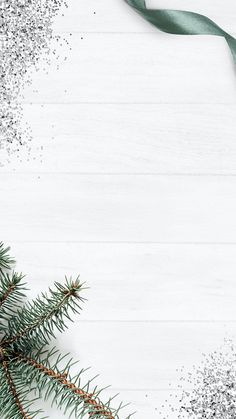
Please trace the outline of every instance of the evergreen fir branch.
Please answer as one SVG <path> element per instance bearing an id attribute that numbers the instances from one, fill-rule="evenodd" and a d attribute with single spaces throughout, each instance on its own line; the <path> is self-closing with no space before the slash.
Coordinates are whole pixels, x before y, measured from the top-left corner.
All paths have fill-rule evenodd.
<path id="1" fill-rule="evenodd" d="M 80 303 L 85 300 L 79 295 L 83 287 L 78 278 L 75 281 L 67 280 L 64 286 L 58 283 L 55 283 L 55 290 L 49 290 L 50 294 L 43 294 L 31 303 L 27 303 L 23 308 L 17 311 L 16 315 L 9 320 L 8 327 L 8 332 L 4 338 L 2 344 L 4 346 L 15 345 L 26 348 L 26 347 L 30 342 L 30 347 L 39 348 L 49 343 L 53 336 L 55 339 L 54 329 L 56 328 L 59 332 L 63 332 L 66 328 L 65 319 L 71 320 L 70 313 L 78 313 L 81 308 Z"/>
<path id="2" fill-rule="evenodd" d="M 66 327 L 66 320 L 72 320 L 71 315 L 81 311 L 81 303 L 85 300 L 81 295 L 83 287 L 78 278 L 74 281 L 66 279 L 65 286 L 55 282 L 55 289 L 49 289 L 49 293 L 44 293 L 31 303 L 27 303 L 21 308 L 17 308 L 23 297 L 24 284 L 22 282 L 23 276 L 15 273 L 4 273 L 4 270 L 10 267 L 11 260 L 4 246 L 0 243 L 0 419 L 32 419 L 39 415 L 41 411 L 30 411 L 35 400 L 28 400 L 30 393 L 34 390 L 39 398 L 50 399 L 58 408 L 63 409 L 65 414 L 72 415 L 78 419 L 119 419 L 120 410 L 123 406 L 121 403 L 117 410 L 111 406 L 111 397 L 105 404 L 100 399 L 101 390 L 91 387 L 91 380 L 82 386 L 82 376 L 83 370 L 73 377 L 71 373 L 75 363 L 72 359 L 67 360 L 68 355 L 64 356 L 54 349 L 49 350 L 45 347 L 55 335 L 55 330 L 62 332 Z"/>
<path id="3" fill-rule="evenodd" d="M 19 418 L 19 410 L 14 398 L 12 394 L 9 390 L 9 387 L 5 372 L 2 363 L 1 362 L 0 371 L 0 417 L 4 419 L 10 418 L 13 419 L 14 417 Z"/>
<path id="4" fill-rule="evenodd" d="M 11 367 L 9 362 L 4 360 L 1 366 L 1 381 L 0 379 L 1 386 L 0 407 L 0 411 L 1 419 L 32 419 L 36 417 L 40 411 L 32 412 L 29 409 L 33 402 L 26 399 L 27 392 L 24 385 L 21 381 L 20 390 L 20 395 L 15 383 L 15 379 L 13 378 L 14 372 Z"/>
<path id="5" fill-rule="evenodd" d="M 28 415 L 27 415 L 21 402 L 15 386 L 11 375 L 9 370 L 7 361 L 3 361 L 2 365 L 5 373 L 8 385 L 9 390 L 13 399 L 14 399 L 16 407 L 17 407 L 18 411 L 18 412 L 23 419 L 30 419 Z"/>
<path id="6" fill-rule="evenodd" d="M 0 244 L 0 272 L 1 272 L 6 269 L 8 270 L 12 267 L 10 266 L 15 262 L 8 254 L 9 250 L 10 252 L 10 247 L 5 248 L 3 243 L 1 241 Z"/>
<path id="7" fill-rule="evenodd" d="M 21 274 L 14 273 L 11 275 L 8 273 L 1 273 L 0 276 L 1 280 L 0 301 L 0 319 L 3 318 L 15 312 L 15 309 L 25 296 L 22 291 L 25 290 L 24 285 L 26 285 L 22 283 L 23 275 Z"/>
<path id="8" fill-rule="evenodd" d="M 36 380 L 40 390 L 46 392 L 46 399 L 52 392 L 55 392 L 58 405 L 61 409 L 66 404 L 66 409 L 68 409 L 71 404 L 75 413 L 81 412 L 89 415 L 89 418 L 100 418 L 113 419 L 117 418 L 117 412 L 109 408 L 109 403 L 103 404 L 99 398 L 96 391 L 89 392 L 89 385 L 86 384 L 87 389 L 79 387 L 75 382 L 80 381 L 81 371 L 78 375 L 72 382 L 70 375 L 71 362 L 68 363 L 65 370 L 61 371 L 58 368 L 54 369 L 45 365 L 43 361 L 39 361 L 30 357 L 24 357 L 19 354 L 17 354 L 15 362 L 22 365 L 22 369 L 26 364 L 28 365 L 27 376 L 32 380 Z M 58 390 L 61 394 L 58 400 Z M 47 365 L 48 363 L 48 357 L 47 359 Z M 56 363 L 58 365 L 58 359 Z"/>

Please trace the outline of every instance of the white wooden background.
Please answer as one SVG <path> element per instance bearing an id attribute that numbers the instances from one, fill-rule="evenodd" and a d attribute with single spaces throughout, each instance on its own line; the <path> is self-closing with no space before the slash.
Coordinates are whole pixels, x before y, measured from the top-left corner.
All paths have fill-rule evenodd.
<path id="1" fill-rule="evenodd" d="M 12 252 L 18 260 L 18 269 L 27 273 L 32 297 L 55 280 L 63 280 L 64 275 L 80 275 L 92 287 L 86 294 L 89 300 L 77 322 L 58 342 L 63 350 L 70 350 L 85 366 L 92 365 L 92 374 L 101 373 L 100 383 L 113 385 L 114 392 L 120 391 L 122 399 L 132 403 L 131 411 L 137 410 L 136 419 L 166 418 L 168 409 L 163 403 L 169 396 L 169 382 L 173 393 L 177 390 L 179 373 L 175 370 L 184 364 L 187 369 L 201 360 L 201 353 L 216 349 L 226 335 L 234 334 L 236 329 L 236 74 L 225 40 L 214 37 L 179 37 L 159 33 L 140 18 L 121 0 L 70 0 L 68 10 L 55 22 L 55 31 L 67 36 L 71 32 L 71 51 L 65 52 L 68 58 L 57 71 L 51 66 L 47 74 L 41 71 L 34 75 L 33 84 L 25 93 L 25 118 L 33 129 L 34 141 L 31 148 L 43 147 L 42 158 L 26 160 L 22 153 L 22 163 L 14 159 L 1 170 L 0 193 L 1 240 L 12 246 Z M 236 9 L 234 0 L 207 2 L 203 0 L 152 0 L 147 4 L 158 7 L 184 8 L 205 13 L 236 35 Z M 63 417 L 49 409 L 51 419 Z"/>

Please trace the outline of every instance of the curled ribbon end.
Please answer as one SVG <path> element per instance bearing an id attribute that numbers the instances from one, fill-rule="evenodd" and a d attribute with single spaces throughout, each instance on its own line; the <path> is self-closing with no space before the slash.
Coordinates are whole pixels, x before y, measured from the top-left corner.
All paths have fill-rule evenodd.
<path id="1" fill-rule="evenodd" d="M 213 35 L 225 38 L 231 51 L 234 62 L 236 65 L 236 39 L 226 32 L 213 21 L 206 16 L 196 13 L 187 11 L 159 9 L 147 9 L 145 0 L 125 0 L 127 4 L 134 8 L 141 16 L 161 31 L 172 34 L 185 35 Z"/>

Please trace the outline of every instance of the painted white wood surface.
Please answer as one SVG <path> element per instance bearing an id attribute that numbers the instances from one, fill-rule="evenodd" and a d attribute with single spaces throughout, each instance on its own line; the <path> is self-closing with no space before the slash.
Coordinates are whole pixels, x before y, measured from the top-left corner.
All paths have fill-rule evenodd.
<path id="1" fill-rule="evenodd" d="M 175 417 L 164 402 L 177 387 L 179 374 L 175 370 L 185 364 L 187 370 L 201 361 L 201 353 L 216 349 L 225 337 L 235 335 L 236 259 L 236 170 L 235 122 L 236 92 L 235 72 L 230 55 L 224 40 L 210 37 L 177 37 L 161 34 L 141 19 L 121 0 L 79 1 L 71 0 L 68 10 L 55 22 L 55 30 L 68 38 L 71 32 L 71 51 L 62 48 L 61 55 L 68 55 L 57 72 L 53 63 L 47 72 L 39 71 L 33 78 L 33 84 L 25 93 L 24 105 L 25 119 L 33 128 L 32 152 L 29 159 L 20 151 L 20 158 L 1 168 L 1 198 L 0 215 L 1 239 L 10 244 L 18 262 L 17 268 L 27 273 L 32 297 L 54 280 L 62 280 L 65 274 L 80 275 L 92 288 L 85 293 L 89 300 L 78 320 L 66 334 L 58 338 L 58 345 L 80 359 L 83 366 L 91 365 L 93 374 L 100 373 L 102 385 L 112 384 L 115 392 L 120 390 L 122 399 L 133 402 L 130 411 L 137 410 L 136 419 Z M 225 28 L 235 33 L 236 6 L 233 0 L 209 2 L 192 0 L 151 0 L 149 6 L 181 8 L 206 13 Z M 64 417 L 48 408 L 51 419 Z M 168 390 L 170 382 L 173 390 Z"/>
<path id="2" fill-rule="evenodd" d="M 64 277 L 64 273 L 74 277 L 80 274 L 81 278 L 87 282 L 90 289 L 85 292 L 89 302 L 85 304 L 81 320 L 89 321 L 142 322 L 197 322 L 236 321 L 236 314 L 234 304 L 236 298 L 235 279 L 236 262 L 235 258 L 236 246 L 219 244 L 181 244 L 115 243 L 103 243 L 41 242 L 25 243 L 21 241 L 14 244 L 13 251 L 19 261 L 19 268 L 26 273 L 31 285 L 30 295 L 35 296 L 50 283 Z"/>
<path id="3" fill-rule="evenodd" d="M 235 75 L 231 55 L 224 39 L 216 37 L 202 36 L 187 37 L 162 34 L 156 32 L 141 34 L 131 33 L 74 33 L 70 40 L 72 51 L 65 47 L 61 47 L 61 54 L 69 58 L 62 63 L 58 71 L 53 64 L 47 72 L 37 72 L 33 78 L 33 85 L 26 90 L 25 102 L 38 103 L 126 103 L 144 103 L 148 104 L 163 103 L 197 103 L 216 104 L 221 103 L 236 104 L 236 92 Z M 136 13 L 132 19 L 137 19 Z M 37 85 L 37 92 L 33 91 Z M 93 68 L 96 61 L 96 70 Z"/>
<path id="4" fill-rule="evenodd" d="M 180 104 L 152 105 L 140 104 L 136 105 L 108 104 L 104 105 L 78 104 L 48 104 L 43 106 L 39 105 L 25 105 L 24 110 L 25 120 L 29 121 L 33 132 L 34 141 L 32 145 L 33 155 L 37 156 L 35 148 L 39 146 L 42 157 L 35 160 L 31 159 L 23 166 L 17 158 L 11 166 L 7 165 L 2 169 L 2 173 L 12 171 L 17 168 L 17 172 L 61 172 L 83 174 L 166 174 L 170 175 L 179 174 L 223 174 L 227 175 L 236 174 L 236 150 L 235 121 L 236 105 L 188 105 Z M 26 158 L 21 149 L 21 160 Z"/>
<path id="5" fill-rule="evenodd" d="M 1 208 L 2 218 L 9 220 L 1 227 L 1 233 L 5 240 L 50 241 L 107 242 L 125 242 L 192 243 L 235 243 L 236 231 L 236 201 L 235 197 L 236 177 L 224 176 L 201 176 L 107 175 L 46 174 L 15 174 L 2 174 L 1 195 L 8 198 L 2 202 Z"/>

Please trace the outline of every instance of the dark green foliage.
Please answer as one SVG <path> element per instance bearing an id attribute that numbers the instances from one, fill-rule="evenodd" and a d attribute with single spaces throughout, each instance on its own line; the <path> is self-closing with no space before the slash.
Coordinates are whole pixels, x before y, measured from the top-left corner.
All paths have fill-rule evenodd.
<path id="1" fill-rule="evenodd" d="M 2 271 L 4 269 L 10 269 L 11 266 L 14 262 L 14 260 L 9 257 L 8 253 L 10 249 L 9 247 L 5 248 L 2 242 L 0 242 L 0 271 Z"/>
<path id="2" fill-rule="evenodd" d="M 78 313 L 81 309 L 81 304 L 84 300 L 81 294 L 83 287 L 78 277 L 75 281 L 66 279 L 65 284 L 55 283 L 55 287 L 37 298 L 32 302 L 20 306 L 24 297 L 23 293 L 24 289 L 23 276 L 10 271 L 13 261 L 8 255 L 9 248 L 5 249 L 1 242 L 0 247 L 0 391 L 0 419 L 32 419 L 39 415 L 42 419 L 41 412 L 33 408 L 34 400 L 29 396 L 33 390 L 37 398 L 50 399 L 58 408 L 63 409 L 65 414 L 80 419 L 84 418 L 93 419 L 118 419 L 122 404 L 117 410 L 111 407 L 111 399 L 105 404 L 99 398 L 100 392 L 96 387 L 91 390 L 91 382 L 82 385 L 82 369 L 74 378 L 71 372 L 74 364 L 73 360 L 61 355 L 57 350 L 50 350 L 46 347 L 55 336 L 55 331 L 63 332 L 66 327 L 65 320 L 71 320 L 71 315 Z"/>
<path id="3" fill-rule="evenodd" d="M 56 329 L 61 332 L 63 332 L 66 326 L 64 320 L 66 318 L 70 320 L 70 312 L 77 313 L 80 308 L 81 310 L 80 304 L 83 300 L 79 293 L 82 289 L 82 283 L 81 285 L 78 278 L 76 281 L 66 280 L 66 285 L 62 286 L 60 283 L 55 283 L 55 290 L 50 290 L 49 294 L 43 294 L 36 299 L 35 301 L 26 303 L 23 308 L 18 310 L 16 315 L 12 316 L 8 324 L 8 330 L 3 340 L 12 347 L 17 344 L 17 347 L 27 351 L 27 345 L 30 345 L 29 350 L 32 346 L 36 349 L 39 349 L 43 346 L 48 344 L 53 336 L 55 339 L 54 330 Z"/>
<path id="4" fill-rule="evenodd" d="M 0 273 L 1 277 L 0 302 L 0 319 L 1 323 L 4 318 L 5 320 L 7 316 L 14 313 L 17 306 L 22 300 L 24 297 L 23 291 L 25 290 L 24 285 L 22 282 L 23 278 L 23 274 L 18 274 L 14 272 L 11 274 L 2 272 Z M 2 325 L 0 324 L 0 331 Z"/>

